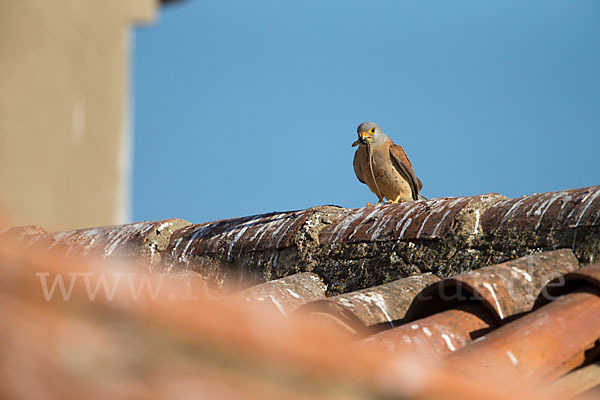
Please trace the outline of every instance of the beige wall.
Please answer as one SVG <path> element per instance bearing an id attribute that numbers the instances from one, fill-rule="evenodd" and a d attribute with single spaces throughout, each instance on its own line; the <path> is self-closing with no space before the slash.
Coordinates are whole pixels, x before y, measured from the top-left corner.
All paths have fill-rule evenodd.
<path id="1" fill-rule="evenodd" d="M 0 205 L 7 209 L 13 224 L 38 224 L 51 231 L 126 222 L 129 216 L 130 134 L 129 96 L 130 28 L 132 23 L 150 21 L 156 8 L 156 0 L 20 0 L 16 1 L 0 1 Z"/>

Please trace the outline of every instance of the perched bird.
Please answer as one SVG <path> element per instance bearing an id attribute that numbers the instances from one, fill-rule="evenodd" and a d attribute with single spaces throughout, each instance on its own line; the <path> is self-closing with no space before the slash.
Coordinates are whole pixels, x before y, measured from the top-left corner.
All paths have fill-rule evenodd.
<path id="1" fill-rule="evenodd" d="M 393 203 L 427 199 L 418 193 L 423 186 L 420 180 L 416 177 L 409 159 L 401 146 L 397 145 L 373 122 L 364 122 L 357 127 L 358 139 L 352 144 L 353 148 L 358 145 L 353 161 L 355 173 L 359 181 L 367 185 L 372 192 L 378 197 L 378 205 L 382 203 L 385 197 L 389 203 Z"/>

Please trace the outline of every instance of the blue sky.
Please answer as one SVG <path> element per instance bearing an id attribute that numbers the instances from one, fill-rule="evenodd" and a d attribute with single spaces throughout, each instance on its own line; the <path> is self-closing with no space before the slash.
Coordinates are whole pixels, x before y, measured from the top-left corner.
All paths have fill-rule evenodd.
<path id="1" fill-rule="evenodd" d="M 133 194 L 133 220 L 179 217 L 194 222 L 330 204 L 356 208 L 376 199 L 356 178 L 352 166 L 357 124 L 373 120 L 408 153 L 427 198 L 498 192 L 511 197 L 534 193 L 600 184 L 600 1 L 485 1 L 313 0 L 190 0 L 163 8 L 155 25 L 136 29 L 133 73 L 135 114 Z"/>

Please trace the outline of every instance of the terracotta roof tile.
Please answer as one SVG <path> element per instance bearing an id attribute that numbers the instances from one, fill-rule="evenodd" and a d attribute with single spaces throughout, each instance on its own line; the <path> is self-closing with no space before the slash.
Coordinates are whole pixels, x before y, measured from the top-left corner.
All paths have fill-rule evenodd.
<path id="1" fill-rule="evenodd" d="M 600 287 L 600 264 L 593 264 L 579 269 L 575 271 L 568 273 L 563 276 L 559 276 L 547 284 L 540 293 L 535 303 L 534 308 L 538 308 L 557 298 L 570 292 L 578 288 L 588 286 Z"/>
<path id="2" fill-rule="evenodd" d="M 19 241 L 25 238 L 32 236 L 41 235 L 47 233 L 43 228 L 35 225 L 30 225 L 28 226 L 23 226 L 4 228 L 0 229 L 0 240 L 15 240 Z"/>
<path id="3" fill-rule="evenodd" d="M 275 249 L 283 249 L 292 245 L 293 238 L 298 229 L 308 220 L 312 213 L 308 211 L 300 211 L 296 212 L 272 213 L 189 226 L 174 234 L 172 246 L 168 249 L 172 259 L 176 260 L 185 264 L 196 254 L 222 254 L 226 256 L 226 261 L 233 261 L 236 256 L 241 253 Z"/>
<path id="4" fill-rule="evenodd" d="M 599 341 L 600 333 L 600 264 L 585 267 L 557 277 L 540 290 L 533 311 L 481 337 L 445 359 L 449 367 L 466 374 L 475 379 L 493 380 L 503 385 L 517 386 L 539 381 L 546 382 L 556 379 L 580 366 L 597 358 L 600 353 Z M 575 374 L 562 384 L 562 394 L 569 390 L 572 395 L 579 393 L 569 386 L 580 379 L 600 383 L 600 379 L 583 374 L 581 379 Z M 583 391 L 585 382 L 580 385 Z"/>
<path id="5" fill-rule="evenodd" d="M 421 239 L 438 239 L 444 237 L 456 228 L 468 232 L 479 232 L 480 226 L 479 218 L 484 210 L 506 197 L 496 194 L 487 194 L 480 196 L 432 199 L 425 201 L 416 201 L 379 207 L 367 207 L 359 209 L 352 209 L 345 212 L 336 223 L 323 229 L 319 235 L 320 242 L 325 245 L 346 242 L 377 241 Z M 461 224 L 456 222 L 462 219 Z"/>
<path id="6" fill-rule="evenodd" d="M 552 231 L 570 229 L 595 225 L 600 216 L 600 186 L 591 187 L 538 194 L 500 201 L 492 205 L 482 220 L 482 224 L 486 232 L 493 233 L 498 231 L 515 230 Z"/>
<path id="7" fill-rule="evenodd" d="M 497 321 L 530 311 L 541 290 L 550 281 L 579 267 L 578 262 L 571 250 L 564 249 L 554 251 L 531 255 L 497 265 L 485 267 L 437 282 L 429 286 L 417 296 L 408 313 L 408 318 L 414 320 L 442 310 L 454 307 L 459 303 L 480 302 Z"/>
<path id="8" fill-rule="evenodd" d="M 370 288 L 335 296 L 322 300 L 311 302 L 302 307 L 298 312 L 307 313 L 319 313 L 324 318 L 332 319 L 343 326 L 343 329 L 354 334 L 364 335 L 375 330 L 380 330 L 384 327 L 388 328 L 404 318 L 409 307 L 416 295 L 424 288 L 430 284 L 440 280 L 434 275 L 428 273 L 405 278 Z"/>
<path id="9" fill-rule="evenodd" d="M 596 362 L 578 369 L 562 377 L 551 384 L 550 391 L 558 394 L 559 397 L 564 398 L 572 398 L 591 389 L 600 389 L 600 363 Z"/>
<path id="10" fill-rule="evenodd" d="M 594 254 L 598 253 L 585 248 L 593 245 L 588 242 L 591 232 L 598 232 L 598 224 L 600 216 L 600 185 L 592 187 L 537 194 L 516 199 L 510 199 L 498 202 L 491 206 L 484 214 L 481 222 L 485 232 L 496 237 L 496 244 L 501 241 L 508 244 L 517 234 L 523 237 L 525 232 L 529 232 L 529 240 L 519 246 L 553 248 L 567 247 L 574 249 L 579 259 L 587 263 L 594 263 Z"/>
<path id="11" fill-rule="evenodd" d="M 577 261 L 570 250 L 564 249 L 525 257 L 494 266 L 487 267 L 433 283 L 417 294 L 407 314 L 407 323 L 369 338 L 368 342 L 391 351 L 405 351 L 409 348 L 425 357 L 433 358 L 447 355 L 463 347 L 470 341 L 499 326 L 503 320 L 529 312 L 547 283 L 556 277 L 579 268 Z"/>
<path id="12" fill-rule="evenodd" d="M 448 198 L 350 210 L 328 205 L 300 211 L 272 213 L 195 225 L 175 219 L 48 234 L 37 226 L 0 230 L 1 245 L 9 238 L 43 251 L 46 256 L 82 255 L 149 265 L 152 279 L 168 279 L 172 292 L 162 292 L 156 299 L 162 320 L 175 321 L 205 339 L 213 334 L 228 358 L 243 347 L 242 343 L 258 343 L 269 355 L 260 355 L 261 363 L 269 357 L 285 357 L 286 361 L 319 367 L 335 364 L 337 376 L 343 377 L 333 386 L 351 388 L 354 394 L 381 380 L 355 354 L 367 354 L 376 365 L 417 357 L 419 366 L 437 360 L 436 368 L 443 368 L 436 398 L 446 397 L 457 381 L 496 383 L 499 387 L 521 387 L 535 381 L 549 382 L 570 373 L 563 382 L 586 376 L 586 388 L 596 381 L 591 376 L 571 371 L 597 359 L 600 353 L 600 264 L 577 269 L 600 256 L 600 186 L 508 199 L 498 195 Z M 55 308 L 55 301 L 41 301 L 38 277 L 26 273 L 28 267 L 4 269 L 5 279 L 0 284 L 0 303 L 36 306 L 55 319 L 66 313 L 77 313 L 76 320 L 83 320 L 78 308 Z M 317 316 L 318 324 L 342 329 L 325 329 L 333 335 L 350 332 L 324 345 L 318 341 L 303 344 L 301 351 L 287 346 L 303 337 L 284 329 L 277 331 L 262 330 L 260 340 L 252 336 L 253 328 L 299 320 L 314 324 Z M 104 300 L 81 306 L 139 318 L 139 305 Z M 209 304 L 207 280 L 213 279 L 220 287 L 232 282 L 237 289 L 265 281 Z M 257 379 L 255 360 L 247 364 L 247 353 L 235 357 L 235 365 L 252 365 L 241 369 L 243 378 Z M 87 285 L 75 284 L 73 300 L 83 305 Z M 243 397 L 244 390 L 232 393 L 217 385 L 212 393 Z M 326 375 L 309 375 L 331 385 L 331 370 Z M 225 313 L 216 304 L 237 304 Z M 357 392 L 354 378 L 370 377 L 359 382 L 362 389 Z M 10 327 L 23 327 L 13 314 Z M 12 258 L 0 254 L 0 268 Z M 277 388 L 280 399 L 287 386 Z M 327 359 L 333 349 L 345 348 Z M 235 352 L 226 343 L 237 343 Z M 416 379 L 405 379 L 398 388 Z M 169 353 L 160 354 L 172 362 Z M 173 382 L 173 375 L 162 382 Z"/>
<path id="13" fill-rule="evenodd" d="M 301 211 L 266 214 L 190 226 L 175 233 L 169 247 L 164 252 L 172 268 L 191 269 L 206 275 L 215 275 L 214 280 L 218 282 L 227 275 L 253 283 L 282 277 L 300 271 L 311 271 L 320 275 L 328 286 L 328 294 L 333 295 L 363 289 L 424 272 L 447 276 L 529 254 L 564 247 L 572 247 L 580 261 L 588 261 L 599 255 L 596 236 L 589 233 L 600 231 L 596 218 L 600 210 L 597 197 L 598 186 L 512 199 L 495 194 L 469 197 L 445 198 L 349 210 L 337 207 L 318 207 Z M 550 224 L 551 217 L 564 218 L 563 222 Z"/>
<path id="14" fill-rule="evenodd" d="M 319 224 L 330 223 L 342 210 L 341 208 L 324 206 L 301 211 L 265 214 L 189 226 L 174 233 L 170 245 L 165 252 L 169 259 L 170 267 L 196 270 L 215 280 L 220 279 L 219 271 L 215 272 L 217 276 L 212 276 L 212 272 L 205 269 L 205 265 L 223 265 L 232 264 L 236 266 L 239 273 L 234 280 L 247 280 L 254 283 L 266 280 L 279 278 L 297 272 L 289 259 L 298 259 L 298 252 L 315 240 L 315 229 Z M 280 264 L 280 269 L 274 269 Z M 232 271 L 228 267 L 230 276 Z"/>
<path id="15" fill-rule="evenodd" d="M 257 285 L 231 295 L 233 297 L 255 306 L 266 307 L 285 316 L 289 315 L 302 305 L 310 302 L 325 298 L 326 287 L 318 275 L 311 273 L 301 273 Z"/>
<path id="16" fill-rule="evenodd" d="M 419 359 L 431 361 L 447 355 L 463 347 L 468 343 L 497 327 L 498 323 L 482 313 L 478 305 L 470 304 L 437 313 L 428 317 L 423 318 L 377 334 L 363 340 L 363 344 L 383 349 L 392 355 L 409 353 L 418 355 Z"/>
<path id="17" fill-rule="evenodd" d="M 160 262 L 160 253 L 169 244 L 171 234 L 176 230 L 191 223 L 177 219 L 167 219 L 169 220 L 142 222 L 123 225 L 108 226 L 39 235 L 31 238 L 30 243 L 36 247 L 66 254 L 74 254 L 95 257 L 107 257 L 116 256 L 127 259 L 148 261 L 152 263 Z"/>
<path id="18" fill-rule="evenodd" d="M 74 263 L 68 258 L 55 258 L 53 254 L 19 253 L 0 244 L 0 272 L 9 279 L 0 280 L 1 333 L 0 356 L 0 398 L 141 398 L 146 399 L 224 397 L 232 399 L 348 399 L 402 398 L 409 399 L 520 399 L 523 395 L 506 392 L 497 393 L 479 382 L 473 382 L 423 363 L 413 363 L 407 359 L 390 360 L 371 350 L 351 349 L 351 342 L 345 337 L 290 318 L 275 318 L 268 313 L 258 313 L 229 297 L 216 301 L 199 293 L 192 297 L 165 285 L 166 293 L 174 294 L 173 299 L 157 300 L 149 291 L 143 291 L 133 300 L 128 285 L 118 286 L 113 299 L 102 296 L 91 302 L 83 279 L 75 280 L 68 302 L 57 296 L 48 300 L 41 294 L 36 271 L 46 271 L 54 276 L 67 276 L 74 271 L 85 274 L 103 274 L 96 263 L 89 264 L 85 258 Z"/>
<path id="19" fill-rule="evenodd" d="M 557 378 L 585 362 L 585 352 L 595 346 L 600 334 L 600 290 L 593 293 L 584 291 L 573 292 L 491 332 L 445 358 L 445 363 L 451 368 L 467 375 L 474 379 L 492 380 L 504 385 L 516 386 L 534 382 L 546 382 Z"/>

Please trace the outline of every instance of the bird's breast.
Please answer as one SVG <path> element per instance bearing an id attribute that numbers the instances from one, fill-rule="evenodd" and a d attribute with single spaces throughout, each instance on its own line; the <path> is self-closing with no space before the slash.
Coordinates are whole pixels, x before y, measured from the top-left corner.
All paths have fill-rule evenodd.
<path id="1" fill-rule="evenodd" d="M 412 191 L 408 183 L 395 166 L 387 146 L 382 146 L 373 149 L 371 157 L 370 158 L 366 145 L 362 157 L 364 161 L 363 165 L 367 168 L 363 169 L 365 181 L 372 191 L 388 199 L 394 199 L 400 194 L 402 201 L 410 200 Z"/>

